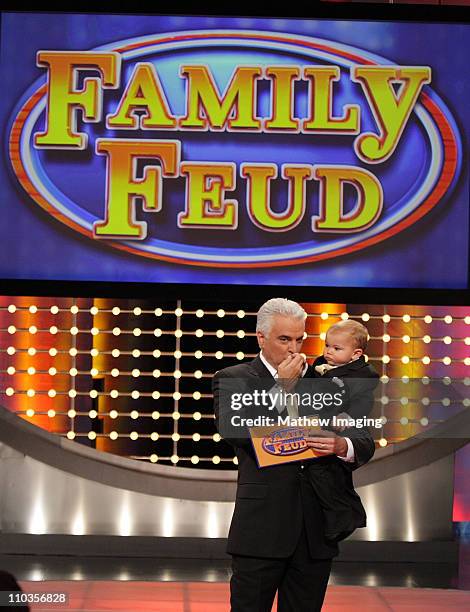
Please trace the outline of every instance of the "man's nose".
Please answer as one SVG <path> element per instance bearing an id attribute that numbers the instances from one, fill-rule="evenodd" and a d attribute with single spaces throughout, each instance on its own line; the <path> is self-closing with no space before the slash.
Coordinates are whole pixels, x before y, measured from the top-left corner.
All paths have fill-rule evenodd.
<path id="1" fill-rule="evenodd" d="M 288 343 L 288 349 L 289 353 L 296 353 L 297 351 L 297 346 L 295 340 L 294 340 Z"/>

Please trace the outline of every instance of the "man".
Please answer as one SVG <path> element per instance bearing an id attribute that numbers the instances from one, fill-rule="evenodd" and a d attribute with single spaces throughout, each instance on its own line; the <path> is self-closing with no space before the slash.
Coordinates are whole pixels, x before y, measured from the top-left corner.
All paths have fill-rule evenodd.
<path id="1" fill-rule="evenodd" d="M 238 482 L 235 508 L 230 529 L 227 551 L 232 555 L 231 612 L 270 612 L 276 591 L 278 591 L 278 612 L 312 612 L 321 610 L 330 572 L 332 559 L 338 553 L 337 543 L 325 538 L 321 505 L 307 476 L 311 462 L 341 462 L 349 472 L 370 460 L 374 452 L 373 439 L 367 434 L 349 439 L 332 433 L 325 437 L 309 438 L 309 444 L 321 457 L 311 461 L 287 463 L 263 468 L 258 467 L 251 441 L 248 437 L 224 437 L 235 447 L 238 460 Z M 257 337 L 261 353 L 251 362 L 230 367 L 215 373 L 213 384 L 216 422 L 222 437 L 227 431 L 224 426 L 224 386 L 232 379 L 243 379 L 250 385 L 259 378 L 262 386 L 266 380 L 273 384 L 282 384 L 286 390 L 291 390 L 308 369 L 304 357 L 300 352 L 305 332 L 306 313 L 297 303 L 281 298 L 274 298 L 262 305 L 257 316 Z"/>

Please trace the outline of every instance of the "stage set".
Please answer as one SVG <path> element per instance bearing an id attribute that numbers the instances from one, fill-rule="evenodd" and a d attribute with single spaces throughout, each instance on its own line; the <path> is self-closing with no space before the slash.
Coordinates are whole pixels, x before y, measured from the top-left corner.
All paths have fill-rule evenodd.
<path id="1" fill-rule="evenodd" d="M 31 610 L 229 612 L 231 560 L 225 549 L 237 495 L 238 452 L 215 426 L 212 381 L 217 370 L 254 360 L 259 352 L 255 315 L 266 300 L 278 296 L 299 302 L 307 314 L 302 350 L 309 365 L 323 352 L 331 324 L 359 321 L 369 332 L 365 361 L 378 375 L 366 422 L 375 445 L 374 458 L 354 472 L 354 484 L 367 513 L 367 524 L 340 543 L 322 609 L 328 611 L 470 610 L 470 395 L 469 172 L 468 167 L 470 22 L 417 11 L 413 18 L 383 6 L 380 13 L 332 11 L 293 18 L 129 14 L 2 12 L 0 70 L 4 93 L 1 111 L 4 160 L 0 168 L 3 215 L 0 236 L 0 569 L 16 579 L 21 591 L 7 601 L 9 589 L 0 584 L 0 610 L 28 604 Z M 295 447 L 272 448 L 280 430 L 263 439 L 262 451 L 295 462 Z"/>

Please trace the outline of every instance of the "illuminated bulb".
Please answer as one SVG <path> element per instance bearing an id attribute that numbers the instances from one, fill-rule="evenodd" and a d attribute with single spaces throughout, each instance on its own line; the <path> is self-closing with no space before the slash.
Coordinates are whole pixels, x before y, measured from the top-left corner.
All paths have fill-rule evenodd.
<path id="1" fill-rule="evenodd" d="M 131 440 L 137 440 L 139 436 L 137 431 L 132 431 L 129 436 Z"/>
<path id="2" fill-rule="evenodd" d="M 90 331 L 93 336 L 95 336 L 99 334 L 99 329 L 96 327 L 92 327 Z"/>
<path id="3" fill-rule="evenodd" d="M 113 307 L 111 313 L 115 316 L 119 315 L 120 313 L 121 312 L 119 307 Z"/>
<path id="4" fill-rule="evenodd" d="M 96 368 L 92 368 L 90 371 L 90 375 L 93 377 L 98 376 L 99 372 L 100 371 Z"/>
<path id="5" fill-rule="evenodd" d="M 153 391 L 152 393 L 152 397 L 154 400 L 158 400 L 160 397 L 160 392 L 158 391 Z"/>
<path id="6" fill-rule="evenodd" d="M 112 331 L 113 335 L 118 336 L 121 334 L 121 329 L 118 327 L 114 327 Z"/>
<path id="7" fill-rule="evenodd" d="M 179 459 L 178 455 L 175 454 L 171 456 L 171 459 L 170 459 L 173 464 L 177 464 L 179 460 Z"/>
<path id="8" fill-rule="evenodd" d="M 191 458 L 191 462 L 192 464 L 196 464 L 199 463 L 199 457 L 197 455 L 193 455 Z"/>
<path id="9" fill-rule="evenodd" d="M 380 400 L 383 405 L 387 405 L 389 402 L 389 397 L 384 395 L 385 396 L 382 396 Z"/>
<path id="10" fill-rule="evenodd" d="M 118 390 L 114 389 L 110 391 L 110 397 L 114 399 L 118 397 L 119 395 L 119 394 Z"/>
<path id="11" fill-rule="evenodd" d="M 75 418 L 76 414 L 76 411 L 74 409 L 70 409 L 67 414 L 69 418 Z"/>
<path id="12" fill-rule="evenodd" d="M 78 306 L 74 305 L 70 308 L 70 312 L 73 314 L 77 314 L 79 311 L 79 310 Z"/>
<path id="13" fill-rule="evenodd" d="M 216 313 L 219 318 L 223 318 L 225 315 L 225 311 L 222 309 L 217 310 L 217 313 Z"/>
<path id="14" fill-rule="evenodd" d="M 96 433 L 97 432 L 91 431 L 89 432 L 88 433 L 88 438 L 91 440 L 95 440 L 97 436 Z"/>
<path id="15" fill-rule="evenodd" d="M 136 368 L 134 368 L 131 373 L 132 377 L 136 378 L 140 376 L 140 370 Z"/>
<path id="16" fill-rule="evenodd" d="M 183 331 L 178 329 L 179 330 L 175 330 L 174 334 L 176 338 L 181 338 L 183 335 Z"/>
<path id="17" fill-rule="evenodd" d="M 244 318 L 246 314 L 244 310 L 238 310 L 237 313 L 237 317 L 240 318 Z"/>
<path id="18" fill-rule="evenodd" d="M 383 375 L 380 377 L 380 381 L 384 384 L 387 384 L 389 381 L 390 380 L 388 376 L 387 375 Z"/>
<path id="19" fill-rule="evenodd" d="M 466 337 L 464 341 L 466 345 L 470 345 L 470 337 Z"/>
<path id="20" fill-rule="evenodd" d="M 246 335 L 244 330 L 238 330 L 237 333 L 237 337 L 241 339 L 245 337 L 245 335 Z"/>
<path id="21" fill-rule="evenodd" d="M 238 459 L 235 455 L 235 457 L 233 457 L 233 463 L 236 465 L 238 465 Z"/>
<path id="22" fill-rule="evenodd" d="M 118 412 L 115 410 L 111 410 L 109 413 L 109 417 L 112 419 L 114 419 L 118 417 Z"/>
<path id="23" fill-rule="evenodd" d="M 213 441 L 217 443 L 218 442 L 220 442 L 221 438 L 220 434 L 216 433 L 213 436 Z"/>
<path id="24" fill-rule="evenodd" d="M 220 329 L 216 331 L 216 337 L 219 338 L 223 338 L 224 336 L 225 335 L 223 330 Z"/>
<path id="25" fill-rule="evenodd" d="M 401 362 L 404 364 L 408 364 L 410 361 L 410 360 L 409 356 L 406 355 L 401 358 Z"/>
<path id="26" fill-rule="evenodd" d="M 159 317 L 162 316 L 163 312 L 164 311 L 160 308 L 156 308 L 154 312 L 155 316 Z"/>
<path id="27" fill-rule="evenodd" d="M 177 379 L 181 378 L 182 374 L 180 370 L 176 370 L 173 372 L 173 376 L 176 380 Z"/>
<path id="28" fill-rule="evenodd" d="M 370 314 L 368 313 L 363 313 L 361 317 L 364 322 L 369 321 L 370 317 Z"/>
<path id="29" fill-rule="evenodd" d="M 388 364 L 390 361 L 390 356 L 388 355 L 383 355 L 382 358 L 382 362 L 386 364 Z"/>
<path id="30" fill-rule="evenodd" d="M 176 317 L 181 317 L 183 314 L 183 310 L 179 307 L 175 309 L 174 313 Z"/>
<path id="31" fill-rule="evenodd" d="M 10 345 L 7 349 L 7 354 L 10 355 L 14 355 L 16 351 L 15 347 L 11 346 Z M 30 355 L 34 355 L 36 351 L 35 349 L 28 348 L 28 354 Z M 32 351 L 34 352 L 31 352 Z"/>
<path id="32" fill-rule="evenodd" d="M 77 376 L 78 372 L 78 370 L 74 367 L 69 370 L 69 372 L 70 376 L 74 377 Z"/>
<path id="33" fill-rule="evenodd" d="M 430 404 L 430 399 L 428 397 L 424 397 L 421 399 L 421 403 L 425 406 L 429 406 Z"/>
<path id="34" fill-rule="evenodd" d="M 383 426 L 387 423 L 388 420 L 387 417 L 383 416 L 382 416 L 380 420 L 381 420 L 382 427 Z"/>
<path id="35" fill-rule="evenodd" d="M 469 325 L 470 323 L 470 316 L 466 316 L 464 319 L 465 324 Z"/>
<path id="36" fill-rule="evenodd" d="M 78 335 L 79 331 L 77 327 L 75 326 L 74 326 L 70 328 L 70 334 L 73 336 Z"/>
<path id="37" fill-rule="evenodd" d="M 14 395 L 14 389 L 12 387 L 8 387 L 5 391 L 5 392 L 7 396 L 11 396 Z"/>
<path id="38" fill-rule="evenodd" d="M 70 389 L 68 392 L 69 397 L 71 398 L 75 398 L 77 395 L 77 391 L 74 389 Z"/>
<path id="39" fill-rule="evenodd" d="M 9 334 L 13 335 L 16 331 L 16 327 L 12 325 L 10 325 L 7 330 Z"/>
<path id="40" fill-rule="evenodd" d="M 407 417 L 404 417 L 400 418 L 400 424 L 402 425 L 406 425 L 410 422 L 409 421 Z"/>
<path id="41" fill-rule="evenodd" d="M 142 313 L 142 311 L 140 307 L 135 307 L 133 310 L 133 314 L 136 316 L 140 316 Z"/>
<path id="42" fill-rule="evenodd" d="M 427 344 L 429 344 L 431 341 L 431 337 L 429 335 L 425 335 L 424 337 L 423 335 L 423 342 Z"/>
<path id="43" fill-rule="evenodd" d="M 463 381 L 465 386 L 469 386 L 470 384 L 470 377 L 465 377 Z"/>
<path id="44" fill-rule="evenodd" d="M 441 401 L 442 405 L 447 407 L 450 406 L 451 402 L 452 401 L 448 398 L 443 398 Z"/>
<path id="45" fill-rule="evenodd" d="M 445 385 L 450 385 L 452 383 L 452 379 L 448 376 L 444 376 L 442 380 Z"/>
<path id="46" fill-rule="evenodd" d="M 158 369 L 154 369 L 152 373 L 153 377 L 158 378 L 161 376 L 161 371 Z"/>
<path id="47" fill-rule="evenodd" d="M 162 332 L 163 333 L 161 329 L 159 328 L 154 329 L 154 332 L 153 332 L 156 337 L 158 337 L 162 336 Z"/>
<path id="48" fill-rule="evenodd" d="M 193 399 L 196 400 L 200 400 L 201 398 L 201 393 L 199 391 L 195 391 L 193 394 Z"/>
<path id="49" fill-rule="evenodd" d="M 451 365 L 452 360 L 451 359 L 449 356 L 445 356 L 442 360 L 443 364 L 449 366 L 447 365 Z"/>
<path id="50" fill-rule="evenodd" d="M 157 463 L 158 461 L 158 455 L 154 454 L 153 453 L 150 457 L 150 461 L 153 463 Z"/>
<path id="51" fill-rule="evenodd" d="M 173 393 L 173 399 L 178 401 L 179 400 L 181 399 L 181 393 L 176 391 L 176 392 Z"/>
<path id="52" fill-rule="evenodd" d="M 349 318 L 349 314 L 346 312 L 342 312 L 340 316 L 341 319 L 343 320 L 347 320 Z"/>
<path id="53" fill-rule="evenodd" d="M 56 414 L 55 410 L 51 409 L 49 409 L 47 413 L 48 417 L 51 418 L 55 417 L 56 415 Z"/>
<path id="54" fill-rule="evenodd" d="M 423 426 L 427 426 L 429 423 L 429 419 L 426 417 L 422 417 L 420 420 L 421 425 Z"/>
<path id="55" fill-rule="evenodd" d="M 58 333 L 58 328 L 55 326 L 51 326 L 49 329 L 50 334 L 54 335 Z"/>
<path id="56" fill-rule="evenodd" d="M 180 350 L 176 350 L 175 349 L 174 354 L 175 359 L 180 359 L 182 356 L 182 352 Z"/>
<path id="57" fill-rule="evenodd" d="M 326 338 L 326 334 L 325 332 L 321 332 L 319 335 L 320 340 L 324 341 Z"/>
<path id="58" fill-rule="evenodd" d="M 405 343 L 409 343 L 411 338 L 410 337 L 409 335 L 405 335 L 402 337 L 402 341 Z"/>
<path id="59" fill-rule="evenodd" d="M 174 411 L 172 414 L 173 421 L 174 420 L 179 420 L 181 416 L 181 415 L 178 411 Z"/>
<path id="60" fill-rule="evenodd" d="M 154 358 L 159 359 L 161 355 L 161 351 L 157 349 L 155 350 L 154 350 L 152 354 Z"/>
<path id="61" fill-rule="evenodd" d="M 93 357 L 97 357 L 99 354 L 99 353 L 98 349 L 94 348 L 93 347 L 90 351 L 90 355 Z"/>
<path id="62" fill-rule="evenodd" d="M 217 351 L 215 354 L 216 359 L 222 359 L 224 355 L 222 351 Z"/>
<path id="63" fill-rule="evenodd" d="M 69 440 L 73 440 L 75 437 L 75 432 L 71 431 L 68 431 L 67 433 L 67 437 Z"/>
<path id="64" fill-rule="evenodd" d="M 98 391 L 95 389 L 91 389 L 89 393 L 90 398 L 94 399 L 98 397 Z"/>
<path id="65" fill-rule="evenodd" d="M 26 411 L 26 415 L 31 418 L 34 416 L 35 412 L 34 410 L 30 408 Z"/>
<path id="66" fill-rule="evenodd" d="M 430 383 L 430 378 L 427 376 L 423 376 L 421 380 L 422 384 L 427 385 Z"/>
<path id="67" fill-rule="evenodd" d="M 385 313 L 382 317 L 382 321 L 385 323 L 389 323 L 391 319 L 390 315 L 386 314 Z"/>
<path id="68" fill-rule="evenodd" d="M 446 336 L 443 338 L 443 342 L 448 345 L 452 343 L 452 338 L 450 336 Z"/>
<path id="69" fill-rule="evenodd" d="M 200 412 L 196 412 L 194 413 L 193 414 L 193 419 L 197 421 L 201 419 L 202 416 Z"/>
<path id="70" fill-rule="evenodd" d="M 138 419 L 139 415 L 139 412 L 136 410 L 132 410 L 130 414 L 131 419 Z"/>
<path id="71" fill-rule="evenodd" d="M 195 332 L 196 337 L 201 338 L 199 337 L 203 337 L 204 333 L 202 329 L 197 329 Z"/>
<path id="72" fill-rule="evenodd" d="M 137 390 L 133 390 L 131 393 L 131 398 L 135 400 L 140 398 L 140 392 Z"/>
<path id="73" fill-rule="evenodd" d="M 32 314 L 38 313 L 37 312 L 38 309 L 36 305 L 31 305 L 29 308 L 29 312 Z"/>
<path id="74" fill-rule="evenodd" d="M 118 433 L 114 430 L 109 433 L 109 438 L 112 440 L 116 440 L 118 437 Z"/>
<path id="75" fill-rule="evenodd" d="M 111 376 L 116 377 L 118 377 L 120 373 L 119 369 L 117 368 L 113 368 L 111 371 Z"/>
<path id="76" fill-rule="evenodd" d="M 214 457 L 213 455 L 212 462 L 216 465 L 220 463 L 220 457 L 216 455 Z"/>
<path id="77" fill-rule="evenodd" d="M 194 378 L 198 379 L 202 378 L 203 374 L 202 371 L 198 370 L 197 369 L 194 373 Z"/>
<path id="78" fill-rule="evenodd" d="M 58 314 L 59 310 L 58 306 L 56 305 L 52 305 L 50 309 L 51 314 Z"/>
<path id="79" fill-rule="evenodd" d="M 133 331 L 133 335 L 137 337 L 141 335 L 142 331 L 140 328 L 134 328 Z"/>
<path id="80" fill-rule="evenodd" d="M 7 369 L 7 374 L 10 375 L 14 375 L 16 371 L 14 367 L 13 366 L 9 366 Z"/>
<path id="81" fill-rule="evenodd" d="M 56 396 L 57 394 L 56 390 L 52 389 L 51 388 L 48 392 L 48 396 L 51 397 L 51 398 Z"/>
<path id="82" fill-rule="evenodd" d="M 152 432 L 150 436 L 151 440 L 153 441 L 157 441 L 159 438 L 159 434 L 156 432 Z"/>
<path id="83" fill-rule="evenodd" d="M 468 357 L 464 359 L 464 364 L 468 366 L 469 364 L 470 366 L 470 357 L 469 359 Z"/>
<path id="84" fill-rule="evenodd" d="M 384 340 L 382 341 L 386 343 L 390 342 L 391 338 L 390 335 L 386 334 L 384 334 L 382 338 Z"/>
<path id="85" fill-rule="evenodd" d="M 179 441 L 180 439 L 180 435 L 178 433 L 174 433 L 171 435 L 171 439 L 175 442 Z"/>
<path id="86" fill-rule="evenodd" d="M 197 359 L 201 359 L 203 356 L 203 352 L 199 350 L 198 350 L 194 353 L 194 357 Z"/>
<path id="87" fill-rule="evenodd" d="M 151 416 L 152 416 L 153 421 L 154 420 L 158 420 L 160 417 L 160 413 L 157 411 L 153 411 Z"/>
<path id="88" fill-rule="evenodd" d="M 54 357 L 55 356 L 56 356 L 58 352 L 56 348 L 53 347 L 49 349 L 49 355 Z"/>
<path id="89" fill-rule="evenodd" d="M 202 309 L 198 309 L 197 311 L 196 309 L 196 317 L 200 318 L 204 317 L 204 313 L 205 314 L 203 310 Z"/>
<path id="90" fill-rule="evenodd" d="M 12 313 L 16 312 L 17 309 L 15 305 L 11 304 L 10 304 L 7 309 L 9 313 L 10 313 L 14 314 Z"/>
<path id="91" fill-rule="evenodd" d="M 422 361 L 422 363 L 426 365 L 430 364 L 431 360 L 429 356 L 423 356 Z"/>
<path id="92" fill-rule="evenodd" d="M 236 353 L 236 358 L 239 360 L 243 360 L 245 356 L 244 352 L 240 351 Z"/>
<path id="93" fill-rule="evenodd" d="M 98 415 L 97 411 L 95 410 L 90 410 L 89 413 L 89 418 L 94 419 L 96 419 Z"/>
<path id="94" fill-rule="evenodd" d="M 428 315 L 426 315 L 423 320 L 424 320 L 425 323 L 428 324 L 432 323 L 433 320 L 432 316 Z"/>
<path id="95" fill-rule="evenodd" d="M 382 447 L 388 446 L 387 445 L 387 440 L 385 438 L 381 438 L 379 441 L 379 445 Z"/>
<path id="96" fill-rule="evenodd" d="M 402 318 L 403 322 L 408 323 L 411 321 L 411 316 L 408 314 L 404 314 Z"/>
<path id="97" fill-rule="evenodd" d="M 403 405 L 407 405 L 409 402 L 409 401 L 408 397 L 403 397 L 400 399 L 400 403 Z"/>
<path id="98" fill-rule="evenodd" d="M 453 320 L 453 319 L 451 315 L 446 315 L 444 318 L 444 322 L 447 324 L 451 324 Z"/>
<path id="99" fill-rule="evenodd" d="M 94 316 L 95 316 L 99 313 L 99 309 L 95 306 L 92 306 L 90 309 L 90 314 Z"/>
<path id="100" fill-rule="evenodd" d="M 192 436 L 193 441 L 197 442 L 200 441 L 201 437 L 199 433 L 194 433 Z"/>
<path id="101" fill-rule="evenodd" d="M 462 403 L 465 407 L 469 407 L 470 405 L 470 398 L 464 398 L 462 401 Z"/>
<path id="102" fill-rule="evenodd" d="M 329 318 L 329 314 L 327 312 L 323 312 L 320 314 L 320 318 L 323 320 L 327 320 Z"/>
<path id="103" fill-rule="evenodd" d="M 112 357 L 116 358 L 120 356 L 120 352 L 119 349 L 113 349 L 111 352 Z"/>

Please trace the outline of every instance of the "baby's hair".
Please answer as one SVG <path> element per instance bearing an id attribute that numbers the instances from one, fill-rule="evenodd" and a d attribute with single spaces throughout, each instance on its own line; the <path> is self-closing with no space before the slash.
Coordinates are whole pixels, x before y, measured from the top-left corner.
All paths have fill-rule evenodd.
<path id="1" fill-rule="evenodd" d="M 327 331 L 327 333 L 331 331 L 339 331 L 348 333 L 354 340 L 356 344 L 356 348 L 361 348 L 364 352 L 367 346 L 368 336 L 368 331 L 366 327 L 362 324 L 354 320 L 348 319 L 337 323 L 332 325 Z"/>

